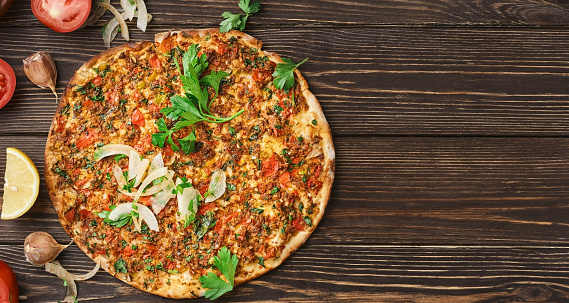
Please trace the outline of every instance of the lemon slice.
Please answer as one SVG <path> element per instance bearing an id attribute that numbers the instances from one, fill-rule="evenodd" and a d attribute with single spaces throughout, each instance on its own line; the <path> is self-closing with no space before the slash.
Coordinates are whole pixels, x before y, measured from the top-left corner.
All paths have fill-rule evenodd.
<path id="1" fill-rule="evenodd" d="M 39 191 L 39 186 L 40 180 L 38 170 L 30 158 L 25 154 L 19 150 L 14 148 L 7 148 L 6 166 L 2 210 L 0 219 L 13 219 L 19 217 L 28 211 L 33 205 L 37 198 Z"/>

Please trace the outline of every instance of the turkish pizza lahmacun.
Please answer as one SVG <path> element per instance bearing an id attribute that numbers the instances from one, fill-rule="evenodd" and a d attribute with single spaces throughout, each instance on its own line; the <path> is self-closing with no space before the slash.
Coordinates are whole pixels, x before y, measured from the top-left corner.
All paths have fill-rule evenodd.
<path id="1" fill-rule="evenodd" d="M 45 178 L 49 193 L 62 225 L 81 250 L 112 275 L 129 284 L 150 293 L 173 298 L 189 298 L 203 296 L 207 290 L 199 278 L 210 273 L 222 277 L 214 261 L 225 246 L 238 260 L 235 275 L 235 285 L 248 281 L 276 267 L 304 243 L 320 221 L 328 201 L 334 176 L 334 150 L 330 130 L 321 108 L 299 71 L 294 69 L 295 85 L 289 90 L 274 87 L 276 65 L 283 62 L 279 55 L 261 50 L 261 42 L 239 31 L 219 33 L 218 29 L 175 31 L 156 35 L 156 42 L 128 43 L 97 55 L 78 69 L 67 85 L 51 126 L 45 152 Z M 191 75 L 201 77 L 197 89 L 182 80 Z M 217 76 L 217 82 L 202 80 L 208 75 Z M 192 108 L 179 100 L 196 104 Z M 205 95 L 205 103 L 195 99 Z M 190 64 L 205 68 L 188 68 Z"/>

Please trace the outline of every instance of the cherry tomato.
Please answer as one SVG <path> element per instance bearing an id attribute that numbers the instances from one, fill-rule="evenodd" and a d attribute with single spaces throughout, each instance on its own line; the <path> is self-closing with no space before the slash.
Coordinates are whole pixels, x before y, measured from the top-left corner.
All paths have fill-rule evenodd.
<path id="1" fill-rule="evenodd" d="M 13 0 L 0 0 L 0 18 L 7 11 L 11 4 L 12 4 Z"/>
<path id="2" fill-rule="evenodd" d="M 1 59 L 0 60 L 0 108 L 1 108 L 8 103 L 14 93 L 16 81 L 15 73 L 8 63 Z"/>
<path id="3" fill-rule="evenodd" d="M 90 13 L 92 1 L 90 0 L 31 0 L 31 4 L 32 12 L 40 22 L 57 32 L 65 33 L 73 31 L 79 28 L 85 21 Z"/>
<path id="4" fill-rule="evenodd" d="M 5 263 L 2 261 L 0 261 L 0 302 L 5 303 L 19 303 L 19 291 L 15 274 L 13 270 Z"/>

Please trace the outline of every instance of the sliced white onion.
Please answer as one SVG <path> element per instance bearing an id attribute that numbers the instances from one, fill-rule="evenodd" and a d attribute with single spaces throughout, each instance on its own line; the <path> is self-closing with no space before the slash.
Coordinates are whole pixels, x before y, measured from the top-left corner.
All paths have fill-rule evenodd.
<path id="1" fill-rule="evenodd" d="M 154 180 L 161 177 L 166 176 L 168 169 L 165 167 L 159 169 L 155 170 L 146 177 L 140 186 L 134 199 L 137 202 L 141 195 L 142 196 L 144 189 Z"/>
<path id="2" fill-rule="evenodd" d="M 146 223 L 151 230 L 155 231 L 159 231 L 158 223 L 156 218 L 152 212 L 149 208 L 145 206 L 140 204 L 136 204 L 137 208 L 138 206 L 137 212 L 139 213 L 139 217 L 146 222 Z"/>
<path id="3" fill-rule="evenodd" d="M 138 173 L 135 180 L 134 187 L 138 187 L 142 181 L 145 176 L 147 170 L 149 166 L 150 161 L 147 159 L 143 159 L 140 164 Z"/>
<path id="4" fill-rule="evenodd" d="M 59 261 L 53 261 L 45 264 L 45 270 L 50 273 L 54 274 L 67 282 L 67 289 L 66 296 L 63 302 L 74 303 L 77 296 L 77 289 L 75 281 L 81 281 L 86 280 L 94 276 L 98 271 L 101 263 L 97 262 L 95 267 L 91 271 L 86 274 L 82 275 L 75 275 L 70 273 L 60 265 Z"/>
<path id="5" fill-rule="evenodd" d="M 193 187 L 187 187 L 189 188 L 184 188 L 182 193 L 177 193 L 178 209 L 179 209 L 180 215 L 183 219 L 192 214 L 197 212 L 198 208 L 198 202 L 200 195 L 199 191 Z M 176 185 L 182 184 L 182 181 L 179 177 L 176 181 Z M 193 201 L 192 210 L 189 209 L 190 203 Z"/>
<path id="6" fill-rule="evenodd" d="M 137 21 L 137 27 L 143 31 L 144 32 L 145 32 L 148 21 L 149 21 L 147 15 L 147 9 L 145 4 L 143 0 L 136 0 L 137 5 L 139 14 Z"/>
<path id="7" fill-rule="evenodd" d="M 150 174 L 154 171 L 158 169 L 163 168 L 164 166 L 163 158 L 162 157 L 161 152 L 159 152 L 152 160 L 149 167 L 148 174 Z"/>
<path id="8" fill-rule="evenodd" d="M 154 213 L 157 214 L 162 210 L 171 198 L 175 197 L 175 196 L 172 192 L 174 188 L 175 188 L 174 183 L 169 181 L 166 187 L 155 195 L 155 197 L 151 198 L 152 208 Z"/>
<path id="9" fill-rule="evenodd" d="M 120 216 L 131 213 L 133 210 L 139 214 L 139 218 L 146 222 L 151 230 L 158 231 L 158 223 L 155 216 L 149 208 L 144 205 L 136 203 L 124 203 L 119 205 L 108 214 L 108 220 L 117 220 Z M 133 208 L 135 205 L 136 209 Z"/>
<path id="10" fill-rule="evenodd" d="M 118 21 L 119 24 L 121 29 L 121 34 L 123 38 L 127 41 L 129 41 L 129 33 L 128 28 L 124 19 L 122 15 L 111 5 L 107 3 L 101 2 L 103 3 L 99 3 L 99 5 L 108 10 L 113 14 Z M 146 11 L 144 13 L 146 16 Z"/>
<path id="11" fill-rule="evenodd" d="M 74 301 L 77 296 L 77 288 L 75 282 L 72 278 L 72 275 L 68 271 L 64 269 L 58 261 L 53 261 L 45 264 L 45 270 L 50 273 L 54 274 L 63 280 L 67 281 L 67 288 L 66 295 L 65 299 L 60 302 L 70 303 L 74 303 Z"/>
<path id="12" fill-rule="evenodd" d="M 113 173 L 117 182 L 118 188 L 120 192 L 124 191 L 124 187 L 127 183 L 126 184 L 126 180 L 122 172 L 122 169 L 117 165 L 116 164 L 113 168 Z"/>
<path id="13" fill-rule="evenodd" d="M 128 179 L 127 181 L 129 181 L 133 179 L 139 174 L 139 170 L 141 165 L 141 160 L 139 154 L 135 151 L 131 151 L 129 155 Z"/>
<path id="14" fill-rule="evenodd" d="M 132 207 L 133 203 L 122 203 L 124 204 L 120 204 L 113 209 L 107 216 L 109 220 L 115 221 L 119 219 L 122 215 L 130 214 L 133 209 Z"/>
<path id="15" fill-rule="evenodd" d="M 108 156 L 120 154 L 125 154 L 123 155 L 129 156 L 131 151 L 137 152 L 133 147 L 123 144 L 107 144 L 97 149 L 94 153 L 94 161 L 98 161 Z"/>
<path id="16" fill-rule="evenodd" d="M 121 0 L 120 3 L 121 6 L 124 10 L 125 16 L 126 14 L 125 19 L 127 19 L 131 22 L 134 16 L 134 13 L 136 9 L 136 1 L 133 5 L 130 0 Z"/>
<path id="17" fill-rule="evenodd" d="M 73 280 L 78 281 L 82 281 L 87 280 L 94 276 L 98 271 L 100 267 L 100 262 L 97 262 L 95 267 L 89 272 L 85 274 L 81 275 L 78 275 L 72 274 L 73 278 Z"/>
<path id="18" fill-rule="evenodd" d="M 212 174 L 207 196 L 205 199 L 205 203 L 208 203 L 214 201 L 220 197 L 225 193 L 226 187 L 226 177 L 224 171 L 220 169 L 216 169 Z"/>

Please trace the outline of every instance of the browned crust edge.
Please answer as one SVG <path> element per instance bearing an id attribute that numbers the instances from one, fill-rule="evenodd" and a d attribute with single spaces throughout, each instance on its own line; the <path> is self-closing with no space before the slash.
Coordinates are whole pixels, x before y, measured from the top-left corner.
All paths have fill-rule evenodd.
<path id="1" fill-rule="evenodd" d="M 235 277 L 235 286 L 256 278 L 280 265 L 294 252 L 306 242 L 321 220 L 330 197 L 335 173 L 335 152 L 329 125 L 326 120 L 320 104 L 316 98 L 309 90 L 307 81 L 297 69 L 295 73 L 301 90 L 309 105 L 310 109 L 318 123 L 319 131 L 324 147 L 324 163 L 322 172 L 325 176 L 322 188 L 318 198 L 321 211 L 317 214 L 313 221 L 312 227 L 304 231 L 300 232 L 289 241 L 279 257 L 265 261 L 265 267 L 258 265 L 245 277 Z M 44 174 L 47 188 L 53 204 L 57 211 L 60 222 L 66 231 L 84 253 L 94 260 L 100 262 L 103 269 L 109 273 L 109 265 L 106 259 L 100 256 L 94 257 L 88 252 L 87 247 L 75 239 L 71 227 L 63 216 L 63 212 L 65 204 L 64 190 L 56 189 L 57 175 L 49 169 L 56 159 L 49 150 L 49 144 L 51 140 L 51 135 L 56 123 L 55 118 L 51 125 L 45 149 L 45 163 Z M 128 43 L 105 51 L 97 55 L 81 66 L 71 78 L 60 100 L 57 111 L 61 109 L 64 99 L 70 92 L 73 86 L 81 82 L 81 72 L 90 70 L 97 62 L 111 57 L 124 50 L 133 50 L 146 47 L 153 42 L 144 41 L 137 43 Z M 179 35 L 181 39 L 191 37 L 198 39 L 208 34 L 219 34 L 219 28 L 212 29 L 178 30 L 155 34 L 155 43 L 159 44 L 170 36 Z M 234 30 L 224 34 L 239 37 L 251 47 L 255 47 L 278 63 L 284 62 L 278 54 L 261 50 L 262 42 L 251 36 L 240 31 Z M 172 292 L 172 285 L 151 291 L 151 293 L 172 298 L 188 298 L 188 291 Z M 144 291 L 143 285 L 125 279 L 126 275 L 114 275 L 119 279 L 128 284 Z M 198 294 L 203 296 L 203 290 Z"/>

